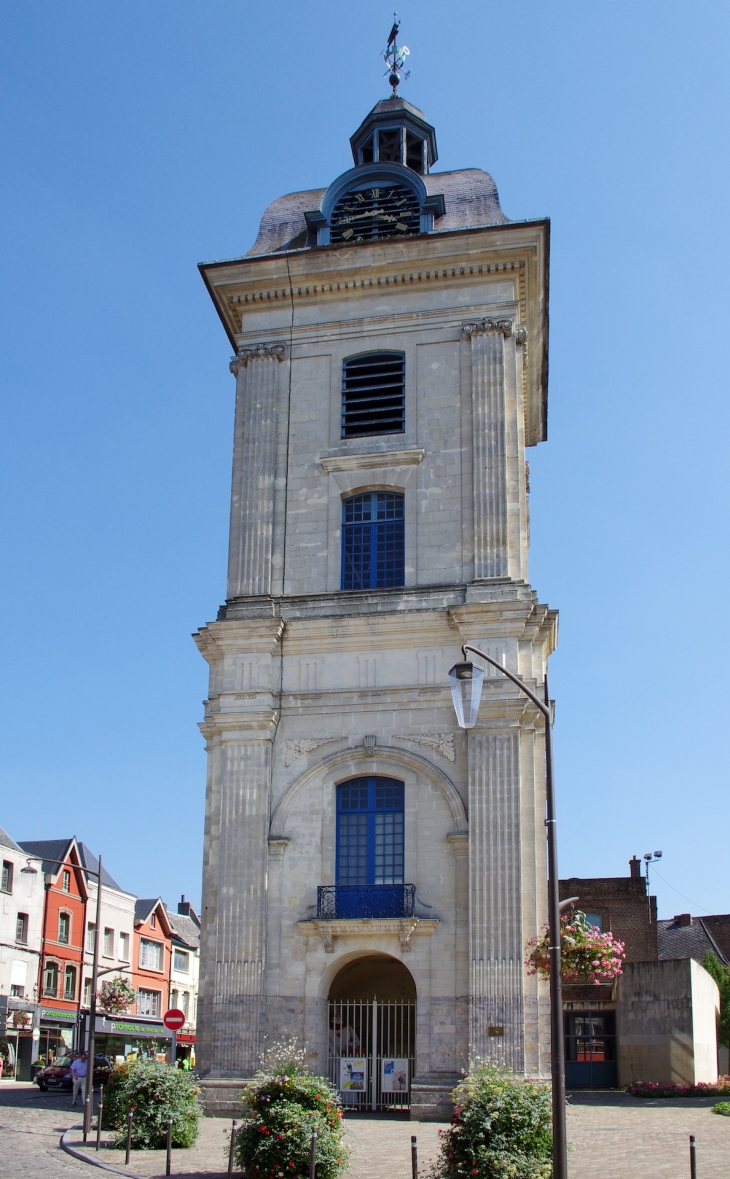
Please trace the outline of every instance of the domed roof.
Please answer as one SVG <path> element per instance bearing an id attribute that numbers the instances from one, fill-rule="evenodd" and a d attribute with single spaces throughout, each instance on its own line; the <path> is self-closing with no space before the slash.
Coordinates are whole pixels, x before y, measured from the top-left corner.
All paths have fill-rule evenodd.
<path id="1" fill-rule="evenodd" d="M 509 219 L 501 211 L 496 184 L 491 175 L 480 169 L 473 168 L 439 173 L 430 173 L 421 177 L 430 196 L 444 195 L 445 213 L 434 221 L 433 234 L 454 230 L 483 227 L 508 223 Z M 308 235 L 305 213 L 320 208 L 326 188 L 292 193 L 278 198 L 269 205 L 262 218 L 256 242 L 247 252 L 247 257 L 307 247 Z M 410 106 L 404 99 L 385 99 L 382 104 L 395 102 L 404 106 Z"/>

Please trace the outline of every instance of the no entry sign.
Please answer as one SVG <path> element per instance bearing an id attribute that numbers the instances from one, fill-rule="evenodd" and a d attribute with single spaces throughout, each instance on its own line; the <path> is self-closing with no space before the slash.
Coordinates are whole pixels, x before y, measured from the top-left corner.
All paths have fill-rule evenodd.
<path id="1" fill-rule="evenodd" d="M 186 1019 L 184 1012 L 179 1009 L 169 1009 L 163 1017 L 163 1023 L 168 1030 L 177 1031 L 183 1027 Z"/>

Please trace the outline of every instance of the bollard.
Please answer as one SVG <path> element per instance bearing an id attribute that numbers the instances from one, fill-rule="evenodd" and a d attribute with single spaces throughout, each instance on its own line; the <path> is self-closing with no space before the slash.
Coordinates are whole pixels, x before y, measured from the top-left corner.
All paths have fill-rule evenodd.
<path id="1" fill-rule="evenodd" d="M 127 1116 L 127 1128 L 126 1151 L 125 1164 L 128 1165 L 130 1161 L 132 1131 L 133 1113 L 130 1111 Z"/>
<path id="2" fill-rule="evenodd" d="M 233 1172 L 237 1131 L 238 1120 L 234 1119 L 232 1125 L 231 1139 L 230 1144 L 227 1176 L 232 1176 Z"/>
<path id="3" fill-rule="evenodd" d="M 83 1122 L 83 1142 L 86 1143 L 87 1137 L 91 1127 L 91 1117 L 93 1106 L 93 1078 L 87 1075 L 84 1085 Z M 89 1086 L 86 1082 L 92 1080 L 91 1090 L 89 1093 Z"/>
<path id="4" fill-rule="evenodd" d="M 171 1175 L 171 1160 L 172 1138 L 172 1131 L 173 1119 L 170 1115 L 167 1120 L 167 1131 L 166 1154 L 166 1176 Z"/>
<path id="5" fill-rule="evenodd" d="M 418 1179 L 417 1143 L 417 1138 L 414 1134 L 411 1138 L 411 1153 L 412 1175 L 412 1179 Z"/>
<path id="6" fill-rule="evenodd" d="M 311 1138 L 310 1160 L 309 1179 L 316 1179 L 316 1157 L 317 1135 L 316 1131 L 313 1131 Z"/>
<path id="7" fill-rule="evenodd" d="M 97 1122 L 96 1145 L 96 1150 L 99 1151 L 101 1134 L 103 1109 L 103 1097 L 104 1091 L 103 1086 L 100 1086 L 99 1097 L 99 1102 L 97 1110 Z"/>
<path id="8" fill-rule="evenodd" d="M 696 1153 L 695 1136 L 690 1134 L 689 1138 L 690 1160 L 690 1175 L 691 1179 L 697 1179 L 696 1158 Z"/>

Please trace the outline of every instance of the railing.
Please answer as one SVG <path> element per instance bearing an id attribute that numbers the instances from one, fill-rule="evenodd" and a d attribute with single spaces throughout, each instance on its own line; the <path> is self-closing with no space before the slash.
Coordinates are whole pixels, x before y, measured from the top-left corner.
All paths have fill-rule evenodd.
<path id="1" fill-rule="evenodd" d="M 402 918 L 414 916 L 415 892 L 415 884 L 383 884 L 381 885 L 330 885 L 318 887 L 317 916 L 319 920 L 329 920 L 353 918 Z"/>

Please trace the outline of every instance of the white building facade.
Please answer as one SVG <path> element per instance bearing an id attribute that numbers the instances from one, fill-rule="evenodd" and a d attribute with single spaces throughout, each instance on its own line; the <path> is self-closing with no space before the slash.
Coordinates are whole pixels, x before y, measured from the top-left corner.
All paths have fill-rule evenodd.
<path id="1" fill-rule="evenodd" d="M 44 897 L 41 863 L 37 857 L 27 855 L 10 836 L 0 828 L 0 854 L 2 858 L 2 878 L 0 884 L 0 994 L 35 1005 L 38 995 L 38 981 Z M 35 874 L 21 872 L 27 865 L 35 867 Z"/>
<path id="2" fill-rule="evenodd" d="M 211 1080 L 251 1076 L 267 1038 L 294 1035 L 307 1044 L 312 1066 L 342 1085 L 345 1059 L 365 1074 L 357 1101 L 388 1106 L 386 1068 L 402 1070 L 413 1117 L 439 1116 L 461 1069 L 474 1057 L 497 1058 L 530 1075 L 549 1075 L 549 1020 L 546 987 L 525 972 L 525 945 L 546 920 L 544 734 L 541 716 L 499 672 L 488 673 L 477 727 L 465 734 L 456 727 L 447 678 L 464 642 L 477 643 L 541 693 L 556 637 L 557 615 L 539 602 L 527 579 L 529 474 L 524 451 L 546 437 L 548 222 L 508 222 L 491 176 L 477 169 L 435 174 L 436 135 L 417 108 L 397 97 L 378 103 L 351 140 L 355 166 L 324 189 L 281 197 L 265 212 L 257 242 L 243 259 L 200 267 L 235 352 L 236 402 L 228 589 L 220 614 L 195 637 L 211 671 L 204 725 L 208 759 L 197 1068 Z"/>

